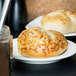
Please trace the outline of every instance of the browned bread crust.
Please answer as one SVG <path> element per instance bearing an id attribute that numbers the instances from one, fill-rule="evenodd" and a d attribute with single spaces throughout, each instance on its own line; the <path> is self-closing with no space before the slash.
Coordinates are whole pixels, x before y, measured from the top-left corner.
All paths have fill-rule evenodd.
<path id="1" fill-rule="evenodd" d="M 64 34 L 69 33 L 71 33 L 76 32 L 76 11 L 69 11 L 59 10 L 57 11 L 51 12 L 44 15 L 41 21 L 42 27 L 43 28 L 47 30 L 53 30 L 58 31 Z"/>
<path id="2" fill-rule="evenodd" d="M 18 47 L 18 50 L 22 55 L 32 57 L 42 58 L 49 57 L 57 56 L 63 53 L 67 48 L 68 43 L 67 42 L 66 38 L 60 33 L 56 31 L 50 30 L 51 31 L 47 31 L 41 28 L 37 27 L 33 27 L 28 29 L 27 29 L 23 31 L 22 32 L 19 36 L 18 39 L 18 45 L 17 43 Z"/>

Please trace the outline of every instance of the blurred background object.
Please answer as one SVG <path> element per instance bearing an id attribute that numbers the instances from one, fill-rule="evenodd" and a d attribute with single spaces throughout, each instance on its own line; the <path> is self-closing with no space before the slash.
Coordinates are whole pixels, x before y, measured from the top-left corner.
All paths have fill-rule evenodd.
<path id="1" fill-rule="evenodd" d="M 22 31 L 23 30 L 25 29 L 25 26 L 28 22 L 28 16 L 26 6 L 25 0 L 11 0 L 11 3 L 9 8 L 8 13 L 6 17 L 5 23 L 4 24 L 9 26 L 12 34 L 14 37 L 18 37 L 18 36 Z M 2 7 L 4 3 L 5 0 L 0 0 L 0 14 L 1 16 Z"/>
<path id="2" fill-rule="evenodd" d="M 28 18 L 27 11 L 25 3 L 25 0 L 12 0 L 11 3 L 10 8 L 8 14 L 8 24 L 7 24 L 10 28 L 11 32 L 14 37 L 17 37 L 20 33 L 21 31 L 25 29 L 25 26 L 27 23 Z"/>
<path id="3" fill-rule="evenodd" d="M 76 11 L 76 0 L 25 0 L 26 2 L 26 6 L 27 8 L 29 21 L 30 21 L 36 18 L 37 17 L 49 12 L 62 9 L 67 10 L 69 10 Z"/>
<path id="4" fill-rule="evenodd" d="M 0 0 L 0 16 L 1 14 L 2 9 L 4 1 L 5 0 Z"/>

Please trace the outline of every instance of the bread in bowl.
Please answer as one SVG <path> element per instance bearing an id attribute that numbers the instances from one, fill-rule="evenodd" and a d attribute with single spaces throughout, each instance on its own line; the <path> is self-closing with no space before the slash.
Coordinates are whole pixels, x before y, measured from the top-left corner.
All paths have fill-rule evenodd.
<path id="1" fill-rule="evenodd" d="M 19 36 L 17 42 L 18 40 L 18 45 L 17 43 L 19 53 L 20 53 L 24 56 L 32 57 L 37 58 L 44 58 L 57 56 L 61 54 L 66 51 L 68 44 L 66 38 L 59 32 L 51 30 L 50 31 L 42 29 L 43 28 L 37 27 L 32 27 L 30 28 L 25 30 L 21 32 L 21 34 Z"/>
<path id="2" fill-rule="evenodd" d="M 72 33 L 76 32 L 76 12 L 72 11 L 59 10 L 57 11 L 51 12 L 44 15 L 41 21 L 42 28 L 46 29 L 47 30 L 53 30 L 58 31 L 64 34 L 71 33 Z"/>

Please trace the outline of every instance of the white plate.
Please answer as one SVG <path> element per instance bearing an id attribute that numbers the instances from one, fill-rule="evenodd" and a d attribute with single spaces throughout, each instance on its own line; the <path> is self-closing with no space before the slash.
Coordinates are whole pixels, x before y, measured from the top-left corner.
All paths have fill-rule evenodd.
<path id="1" fill-rule="evenodd" d="M 43 16 L 39 16 L 41 17 L 38 17 L 30 22 L 30 23 L 27 24 L 26 27 L 27 28 L 36 26 L 41 27 L 41 20 Z M 76 36 L 76 33 L 71 33 L 69 34 L 65 34 L 63 35 L 67 37 L 70 36 Z"/>
<path id="2" fill-rule="evenodd" d="M 71 56 L 75 54 L 76 52 L 76 44 L 73 42 L 68 40 L 68 47 L 65 53 L 64 53 L 60 55 L 55 57 L 43 58 L 37 58 L 25 57 L 20 54 L 19 53 L 17 49 L 17 39 L 14 39 L 13 42 L 13 57 L 16 59 L 21 61 L 25 63 L 34 64 L 45 64 L 54 63 L 60 60 Z"/>

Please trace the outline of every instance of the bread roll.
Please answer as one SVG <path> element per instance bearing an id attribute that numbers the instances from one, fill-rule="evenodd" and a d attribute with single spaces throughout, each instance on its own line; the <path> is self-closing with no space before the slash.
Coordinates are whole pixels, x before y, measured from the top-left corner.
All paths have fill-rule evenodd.
<path id="1" fill-rule="evenodd" d="M 60 32 L 64 34 L 71 33 L 72 33 L 76 32 L 76 12 L 69 11 L 59 10 L 58 11 L 52 12 L 44 15 L 41 21 L 42 27 L 43 28 L 47 30 L 55 30 Z"/>
<path id="2" fill-rule="evenodd" d="M 66 51 L 68 43 L 67 45 L 67 41 L 65 37 L 60 33 L 56 31 L 50 30 L 51 31 L 47 31 L 38 27 L 33 27 L 28 29 L 27 29 L 23 31 L 22 32 L 19 36 L 18 39 L 18 45 L 17 43 L 19 53 L 20 53 L 25 56 L 39 58 L 43 58 L 57 56 L 61 54 Z"/>

